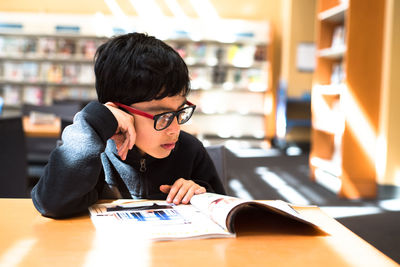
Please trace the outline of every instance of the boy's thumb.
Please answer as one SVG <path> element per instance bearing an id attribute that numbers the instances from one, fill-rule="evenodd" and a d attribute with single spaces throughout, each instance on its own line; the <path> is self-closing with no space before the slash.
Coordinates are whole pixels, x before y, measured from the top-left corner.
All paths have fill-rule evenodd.
<path id="1" fill-rule="evenodd" d="M 164 193 L 169 193 L 169 192 L 171 188 L 171 186 L 169 185 L 161 185 L 160 187 L 160 191 Z"/>

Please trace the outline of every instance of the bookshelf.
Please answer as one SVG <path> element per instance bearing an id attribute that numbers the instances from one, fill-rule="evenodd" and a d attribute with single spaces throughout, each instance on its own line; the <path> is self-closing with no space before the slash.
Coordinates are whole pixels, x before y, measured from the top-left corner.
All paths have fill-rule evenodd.
<path id="1" fill-rule="evenodd" d="M 198 105 L 198 111 L 193 118 L 193 122 L 185 130 L 198 135 L 201 139 L 214 140 L 231 139 L 260 141 L 266 137 L 264 126 L 265 112 L 264 96 L 267 90 L 271 72 L 267 55 L 268 43 L 243 42 L 225 43 L 213 41 L 201 41 L 197 42 L 177 40 L 166 41 L 181 54 L 188 66 L 191 79 L 192 92 L 190 96 L 191 101 Z"/>
<path id="2" fill-rule="evenodd" d="M 51 105 L 54 100 L 62 100 L 67 99 L 88 101 L 95 98 L 93 64 L 93 57 L 98 45 L 105 40 L 104 38 L 89 36 L 61 35 L 2 33 L 0 37 L 0 84 L 5 104 L 5 108 L 18 108 L 25 103 L 37 105 Z"/>
<path id="3" fill-rule="evenodd" d="M 317 65 L 314 75 L 311 99 L 312 123 L 310 161 L 309 159 L 311 178 L 324 185 L 342 197 L 354 199 L 376 197 L 377 188 L 376 159 L 377 134 L 379 114 L 381 73 L 383 38 L 384 1 L 336 0 L 319 0 L 317 12 Z"/>
<path id="4" fill-rule="evenodd" d="M 191 101 L 198 105 L 198 109 L 189 126 L 186 130 L 204 139 L 238 139 L 265 140 L 265 94 L 269 89 L 271 71 L 269 62 L 267 57 L 268 43 L 255 41 L 250 38 L 229 43 L 212 40 L 204 40 L 196 41 L 184 38 L 177 38 L 164 40 L 169 44 L 182 56 L 188 66 L 191 79 L 192 92 L 190 97 Z M 94 87 L 93 57 L 97 47 L 105 41 L 105 37 L 77 35 L 54 34 L 0 33 L 0 94 L 4 99 L 4 108 L 20 109 L 23 104 L 50 105 L 55 101 L 73 100 L 86 102 L 97 98 Z"/>

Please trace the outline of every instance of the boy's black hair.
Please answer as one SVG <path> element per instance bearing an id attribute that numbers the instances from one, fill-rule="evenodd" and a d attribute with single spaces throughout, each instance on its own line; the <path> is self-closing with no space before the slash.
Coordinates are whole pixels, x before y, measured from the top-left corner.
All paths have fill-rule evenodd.
<path id="1" fill-rule="evenodd" d="M 131 33 L 120 36 L 113 37 L 99 47 L 96 51 L 94 69 L 96 80 L 96 89 L 99 102 L 104 103 L 109 101 L 118 102 L 129 105 L 134 103 L 159 99 L 170 96 L 181 95 L 186 96 L 190 90 L 190 83 L 187 66 L 178 53 L 168 45 L 162 41 L 142 33 Z"/>

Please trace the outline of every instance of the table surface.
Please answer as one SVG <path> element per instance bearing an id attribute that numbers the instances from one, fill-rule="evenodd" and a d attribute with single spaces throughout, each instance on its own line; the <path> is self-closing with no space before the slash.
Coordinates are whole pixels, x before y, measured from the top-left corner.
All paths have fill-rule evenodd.
<path id="1" fill-rule="evenodd" d="M 139 241 L 132 238 L 117 237 L 113 235 L 113 228 L 108 232 L 96 231 L 88 215 L 67 219 L 58 220 L 42 217 L 35 209 L 30 199 L 0 199 L 0 208 L 2 212 L 0 223 L 0 266 L 115 266 L 119 264 L 126 266 L 183 266 L 187 267 L 202 266 L 341 266 L 398 266 L 396 263 L 316 207 L 296 208 L 300 213 L 318 223 L 327 235 L 312 228 L 279 216 L 257 221 L 265 225 L 262 231 L 257 223 L 240 227 L 236 238 L 183 240 L 159 242 Z"/>
<path id="2" fill-rule="evenodd" d="M 31 137 L 54 137 L 56 138 L 60 136 L 61 126 L 61 119 L 57 116 L 53 124 L 35 124 L 31 123 L 29 116 L 24 116 L 23 119 L 23 125 L 24 131 L 26 136 Z"/>

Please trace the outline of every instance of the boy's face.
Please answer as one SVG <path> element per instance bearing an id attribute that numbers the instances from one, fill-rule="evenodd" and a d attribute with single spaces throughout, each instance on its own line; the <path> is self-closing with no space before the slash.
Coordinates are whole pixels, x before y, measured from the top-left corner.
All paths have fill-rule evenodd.
<path id="1" fill-rule="evenodd" d="M 136 132 L 136 138 L 135 145 L 139 148 L 141 152 L 146 153 L 156 158 L 164 158 L 168 156 L 174 148 L 180 133 L 180 126 L 175 117 L 172 123 L 165 129 L 160 131 L 154 130 L 154 120 L 138 115 L 134 115 L 134 124 Z M 186 97 L 180 95 L 168 97 L 159 100 L 154 100 L 146 102 L 141 102 L 130 105 L 132 107 L 150 114 L 155 115 L 165 112 L 172 111 L 176 111 L 182 108 L 186 102 Z"/>

